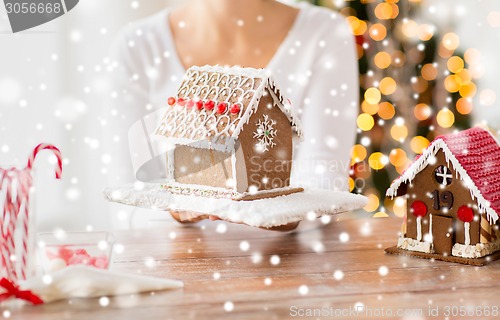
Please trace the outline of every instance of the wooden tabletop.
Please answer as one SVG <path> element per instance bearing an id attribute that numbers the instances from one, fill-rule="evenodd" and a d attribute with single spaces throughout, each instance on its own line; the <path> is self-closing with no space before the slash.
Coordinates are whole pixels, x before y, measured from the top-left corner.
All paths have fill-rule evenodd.
<path id="1" fill-rule="evenodd" d="M 395 245 L 401 219 L 380 218 L 376 219 L 348 219 L 324 224 L 319 221 L 303 223 L 297 232 L 283 233 L 262 230 L 220 222 L 208 222 L 189 227 L 169 223 L 153 230 L 127 231 L 115 232 L 117 241 L 124 245 L 124 253 L 114 256 L 112 270 L 183 280 L 186 287 L 177 290 L 111 298 L 108 306 L 101 306 L 98 299 L 77 299 L 33 307 L 25 307 L 11 311 L 11 319 L 210 319 L 306 319 L 309 313 L 317 312 L 314 319 L 444 319 L 448 314 L 450 319 L 497 319 L 500 312 L 500 261 L 484 267 L 474 267 L 438 261 L 388 255 L 384 253 L 384 248 Z M 461 317 L 460 312 L 470 313 Z"/>

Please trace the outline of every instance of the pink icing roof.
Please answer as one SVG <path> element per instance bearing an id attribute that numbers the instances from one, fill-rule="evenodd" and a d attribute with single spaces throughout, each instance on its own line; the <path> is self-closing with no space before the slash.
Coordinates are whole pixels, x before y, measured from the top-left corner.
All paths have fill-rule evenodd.
<path id="1" fill-rule="evenodd" d="M 447 161 L 451 161 L 452 165 L 457 171 L 464 182 L 471 191 L 471 195 L 476 198 L 481 212 L 486 212 L 490 218 L 492 222 L 496 221 L 500 212 L 500 147 L 497 141 L 489 131 L 479 127 L 475 127 L 457 133 L 439 136 L 435 139 L 421 155 L 417 156 L 412 164 L 405 170 L 401 176 L 394 180 L 387 192 L 387 196 L 392 197 L 400 195 L 397 191 L 401 185 L 409 182 L 424 168 L 428 165 L 429 159 L 435 155 L 437 151 L 442 149 L 445 154 Z"/>
<path id="2" fill-rule="evenodd" d="M 435 138 L 441 139 L 445 142 L 449 149 L 467 173 L 476 187 L 478 188 L 485 200 L 490 202 L 490 206 L 495 212 L 500 213 L 500 147 L 498 143 L 491 133 L 484 129 L 479 127 L 475 127 L 455 134 L 445 135 Z"/>

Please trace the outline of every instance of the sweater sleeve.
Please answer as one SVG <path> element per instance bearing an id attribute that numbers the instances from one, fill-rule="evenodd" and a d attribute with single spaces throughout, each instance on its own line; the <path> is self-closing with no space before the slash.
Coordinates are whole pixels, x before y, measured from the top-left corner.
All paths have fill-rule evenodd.
<path id="1" fill-rule="evenodd" d="M 150 112 L 151 104 L 149 97 L 149 84 L 145 69 L 144 57 L 134 35 L 134 28 L 130 27 L 121 31 L 111 45 L 107 69 L 108 92 L 103 104 L 103 133 L 102 138 L 105 149 L 108 153 L 110 161 L 107 167 L 108 182 L 111 186 L 135 181 L 135 177 L 132 165 L 134 155 L 129 146 L 129 135 L 140 119 Z"/>
<path id="2" fill-rule="evenodd" d="M 355 140 L 356 132 L 356 117 L 358 112 L 359 94 L 357 55 L 355 49 L 354 38 L 343 16 L 336 13 L 322 16 L 333 21 L 324 21 L 328 27 L 323 28 L 317 44 L 315 58 L 305 93 L 301 118 L 305 137 L 299 146 L 294 164 L 293 182 L 304 186 L 340 190 L 348 190 L 348 178 L 350 167 L 350 151 Z"/>

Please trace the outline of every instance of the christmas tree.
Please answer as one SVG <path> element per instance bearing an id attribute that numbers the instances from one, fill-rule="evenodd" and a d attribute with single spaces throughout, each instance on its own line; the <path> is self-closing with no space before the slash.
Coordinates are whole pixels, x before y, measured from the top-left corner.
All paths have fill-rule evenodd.
<path id="1" fill-rule="evenodd" d="M 463 53 L 459 51 L 460 36 L 448 30 L 440 30 L 432 24 L 425 22 L 421 13 L 422 7 L 421 0 L 387 0 L 383 1 L 367 0 L 339 1 L 309 1 L 314 4 L 326 6 L 341 12 L 346 18 L 356 39 L 360 76 L 360 113 L 357 119 L 358 139 L 352 150 L 352 173 L 350 181 L 351 191 L 364 194 L 369 197 L 369 203 L 364 209 L 378 217 L 393 213 L 403 217 L 405 204 L 385 199 L 385 190 L 393 179 L 403 172 L 412 161 L 415 155 L 421 153 L 437 135 L 472 126 L 469 115 L 473 108 L 473 98 L 476 93 L 476 81 L 480 74 L 473 66 L 479 62 L 477 49 L 469 49 Z"/>

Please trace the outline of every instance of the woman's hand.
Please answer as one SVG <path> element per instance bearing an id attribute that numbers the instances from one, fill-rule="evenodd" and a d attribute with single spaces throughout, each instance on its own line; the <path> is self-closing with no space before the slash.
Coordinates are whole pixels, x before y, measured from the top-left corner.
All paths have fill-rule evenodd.
<path id="1" fill-rule="evenodd" d="M 179 210 L 171 210 L 170 213 L 172 217 L 177 221 L 184 224 L 188 224 L 198 222 L 207 219 L 212 220 L 210 221 L 215 221 L 219 220 L 224 221 L 224 220 L 214 215 L 202 214 L 191 212 Z M 260 227 L 260 229 L 268 230 L 273 231 L 287 232 L 292 231 L 296 229 L 300 223 L 300 221 L 294 222 L 279 226 L 271 227 L 270 228 Z M 243 223 L 237 223 L 240 224 L 247 224 Z M 235 223 L 231 221 L 227 222 Z"/>

